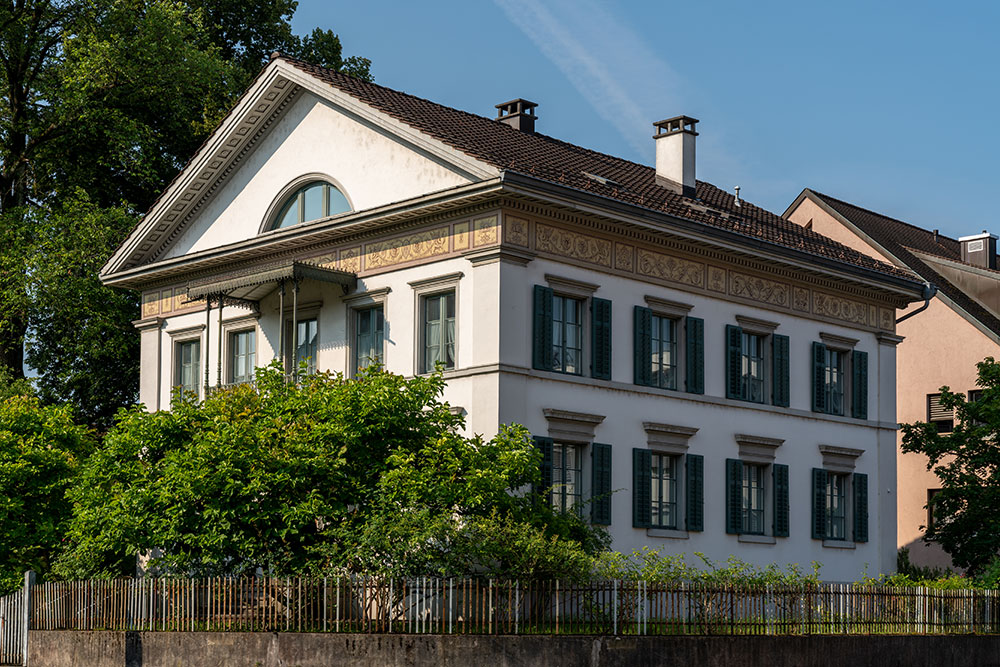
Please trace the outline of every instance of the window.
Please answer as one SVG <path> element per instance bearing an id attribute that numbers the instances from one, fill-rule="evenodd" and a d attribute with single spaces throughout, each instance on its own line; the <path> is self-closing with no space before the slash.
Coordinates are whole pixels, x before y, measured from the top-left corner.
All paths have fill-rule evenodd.
<path id="1" fill-rule="evenodd" d="M 583 300 L 555 295 L 552 302 L 553 307 L 552 326 L 552 355 L 553 363 L 552 370 L 572 374 L 580 374 L 583 350 L 582 321 Z"/>
<path id="2" fill-rule="evenodd" d="M 677 389 L 677 320 L 669 318 L 653 315 L 651 319 L 652 352 L 651 367 L 652 385 L 666 389 Z"/>
<path id="3" fill-rule="evenodd" d="M 384 335 L 384 316 L 383 305 L 373 307 L 355 311 L 355 369 L 365 368 L 374 363 L 379 364 L 383 363 Z"/>
<path id="4" fill-rule="evenodd" d="M 303 186 L 290 195 L 281 208 L 270 229 L 277 229 L 284 228 L 350 211 L 351 207 L 343 193 L 335 186 L 327 182 L 317 181 Z"/>
<path id="5" fill-rule="evenodd" d="M 942 489 L 938 488 L 927 490 L 927 523 L 926 527 L 928 532 L 933 532 L 935 525 L 935 519 L 934 512 L 935 510 L 934 503 L 936 496 L 940 493 Z"/>
<path id="6" fill-rule="evenodd" d="M 455 292 L 450 292 L 423 297 L 423 353 L 422 372 L 432 372 L 439 362 L 445 370 L 455 369 Z"/>
<path id="7" fill-rule="evenodd" d="M 651 510 L 650 525 L 655 528 L 678 529 L 678 469 L 679 455 L 659 454 L 651 454 Z"/>
<path id="8" fill-rule="evenodd" d="M 847 497 L 848 475 L 839 473 L 828 473 L 826 487 L 826 539 L 837 540 L 845 540 L 847 535 L 846 529 L 847 525 Z"/>
<path id="9" fill-rule="evenodd" d="M 787 408 L 790 404 L 790 391 L 789 340 L 787 336 L 772 333 L 779 324 L 742 316 L 736 316 L 742 326 L 726 325 L 726 397 L 756 403 L 770 403 Z"/>
<path id="10" fill-rule="evenodd" d="M 967 403 L 973 403 L 977 402 L 981 400 L 983 396 L 983 389 L 974 389 L 968 391 L 968 396 Z"/>
<path id="11" fill-rule="evenodd" d="M 757 465 L 744 463 L 742 467 L 742 493 L 741 530 L 742 534 L 752 534 L 763 535 L 765 531 L 764 523 L 765 507 L 765 490 L 764 481 L 765 465 Z"/>
<path id="12" fill-rule="evenodd" d="M 813 493 L 812 514 L 812 539 L 846 541 L 853 538 L 853 542 L 868 542 L 868 475 L 862 473 L 814 468 L 812 472 L 812 489 Z M 824 454 L 824 459 L 838 457 L 831 454 Z"/>
<path id="13" fill-rule="evenodd" d="M 250 382 L 254 381 L 256 341 L 255 330 L 240 331 L 229 333 L 229 381 L 234 384 Z"/>
<path id="14" fill-rule="evenodd" d="M 758 460 L 726 459 L 726 532 L 730 534 L 775 537 L 788 537 L 790 533 L 789 526 L 789 501 L 788 464 L 766 463 L 763 459 L 772 459 L 771 455 L 757 454 Z M 741 442 L 741 456 L 745 445 Z"/>
<path id="15" fill-rule="evenodd" d="M 316 373 L 317 367 L 318 335 L 318 322 L 316 318 L 296 321 L 297 335 L 296 341 L 297 345 L 295 350 L 294 363 L 296 370 L 304 362 L 306 362 L 306 373 Z"/>
<path id="16" fill-rule="evenodd" d="M 935 424 L 939 433 L 950 433 L 954 427 L 954 408 L 946 408 L 941 405 L 941 394 L 927 394 L 927 422 Z"/>
<path id="17" fill-rule="evenodd" d="M 583 375 L 586 367 L 585 354 L 590 354 L 590 377 L 605 380 L 611 380 L 612 353 L 611 344 L 612 314 L 611 301 L 593 296 L 599 286 L 546 274 L 546 279 L 562 292 L 557 295 L 553 287 L 535 285 L 533 296 L 532 363 L 533 369 L 577 375 Z"/>
<path id="18" fill-rule="evenodd" d="M 555 443 L 552 446 L 552 483 L 551 500 L 553 508 L 559 511 L 580 511 L 582 495 L 582 471 L 581 448 L 575 445 Z"/>
<path id="19" fill-rule="evenodd" d="M 828 414 L 844 415 L 844 396 L 845 392 L 844 371 L 844 361 L 845 353 L 838 350 L 826 348 L 824 393 Z"/>
<path id="20" fill-rule="evenodd" d="M 175 386 L 179 387 L 183 393 L 193 392 L 197 394 L 199 390 L 200 370 L 200 340 L 188 340 L 175 343 Z"/>
<path id="21" fill-rule="evenodd" d="M 764 367 L 764 352 L 765 336 L 745 332 L 741 332 L 741 349 L 740 360 L 741 364 L 740 389 L 739 399 L 760 403 L 764 403 L 764 390 L 765 382 Z"/>
<path id="22" fill-rule="evenodd" d="M 813 367 L 812 388 L 812 408 L 814 412 L 838 415 L 850 414 L 853 418 L 867 419 L 868 411 L 868 369 L 867 352 L 854 350 L 849 347 L 858 341 L 828 334 L 821 334 L 825 340 L 834 342 L 835 346 L 817 342 L 812 343 L 812 363 Z"/>

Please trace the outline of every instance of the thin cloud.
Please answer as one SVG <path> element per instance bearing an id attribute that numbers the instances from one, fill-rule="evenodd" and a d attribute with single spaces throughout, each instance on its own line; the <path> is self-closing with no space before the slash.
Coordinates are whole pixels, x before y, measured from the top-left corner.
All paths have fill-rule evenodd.
<path id="1" fill-rule="evenodd" d="M 614 127 L 639 155 L 647 155 L 651 150 L 651 123 L 665 116 L 682 113 L 678 92 L 682 82 L 673 70 L 646 45 L 638 34 L 593 0 L 557 0 L 543 4 L 534 0 L 493 0 L 510 21 L 562 72 L 598 115 Z M 641 99 L 633 94 L 641 90 Z"/>

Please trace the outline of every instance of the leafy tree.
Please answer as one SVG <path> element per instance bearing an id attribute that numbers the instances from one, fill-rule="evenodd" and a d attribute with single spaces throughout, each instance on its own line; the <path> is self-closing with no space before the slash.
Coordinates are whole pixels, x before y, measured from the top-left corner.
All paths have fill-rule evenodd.
<path id="1" fill-rule="evenodd" d="M 941 387 L 941 406 L 955 409 L 955 427 L 950 433 L 939 433 L 935 423 L 902 424 L 904 452 L 922 454 L 928 457 L 928 469 L 933 471 L 940 481 L 941 490 L 935 497 L 933 505 L 934 523 L 927 531 L 925 539 L 939 543 L 952 557 L 954 563 L 975 575 L 989 564 L 1000 552 L 1000 423 L 1000 365 L 991 357 L 978 364 L 978 385 L 982 390 L 981 398 L 974 402 L 967 401 L 963 393 L 952 392 L 948 387 Z"/>
<path id="2" fill-rule="evenodd" d="M 53 212 L 35 220 L 36 250 L 30 261 L 28 292 L 34 305 L 32 334 L 28 346 L 27 361 L 31 367 L 45 370 L 37 379 L 38 394 L 44 401 L 54 403 L 68 401 L 73 405 L 78 419 L 102 428 L 109 427 L 118 406 L 133 404 L 137 399 L 139 340 L 133 325 L 139 306 L 138 293 L 104 287 L 98 279 L 98 273 L 106 258 L 112 254 L 123 235 L 134 225 L 135 218 L 122 208 L 102 208 L 92 203 L 81 189 L 57 205 Z"/>
<path id="3" fill-rule="evenodd" d="M 43 575 L 48 573 L 61 544 L 71 513 L 71 506 L 65 495 L 82 459 L 88 455 L 93 445 L 91 434 L 84 428 L 73 423 L 71 411 L 65 407 L 45 406 L 35 397 L 12 391 L 10 396 L 0 399 L 0 591 L 10 590 L 18 585 L 25 570 L 30 569 Z"/>
<path id="4" fill-rule="evenodd" d="M 369 77 L 367 60 L 342 57 L 339 39 L 330 31 L 317 31 L 304 39 L 293 34 L 289 22 L 298 4 L 292 0 L 258 2 L 141 0 L 21 0 L 0 5 L 0 365 L 15 377 L 22 376 L 27 338 L 28 360 L 40 374 L 45 399 L 78 401 L 78 412 L 102 427 L 118 407 L 135 399 L 139 358 L 133 351 L 123 358 L 132 367 L 105 363 L 110 352 L 134 350 L 136 333 L 117 324 L 139 317 L 135 298 L 103 298 L 91 276 L 101 264 L 223 116 L 273 49 L 314 57 L 358 76 Z M 104 345 L 92 345 L 93 335 L 78 338 L 70 326 L 47 328 L 55 321 L 66 323 L 79 309 L 59 313 L 59 307 L 88 301 L 92 322 L 109 321 Z M 48 232 L 69 220 L 68 201 L 88 201 L 86 226 L 60 242 Z M 60 282 L 33 276 L 40 266 L 65 270 L 77 278 Z M 80 371 L 69 371 L 46 362 L 62 358 L 72 359 Z M 98 255 L 85 258 L 73 248 L 81 242 Z M 133 224 L 122 224 L 125 214 L 133 216 Z"/>
<path id="5" fill-rule="evenodd" d="M 586 534 L 581 521 L 554 515 L 541 503 L 511 493 L 534 478 L 539 456 L 522 430 L 507 430 L 490 442 L 458 436 L 460 421 L 439 398 L 444 385 L 440 375 L 406 379 L 373 368 L 354 380 L 328 374 L 306 375 L 299 386 L 285 382 L 278 366 L 258 371 L 256 386 L 243 385 L 213 393 L 201 403 L 179 397 L 170 412 L 146 413 L 140 407 L 124 413 L 86 464 L 69 495 L 76 509 L 68 534 L 70 546 L 58 569 L 65 576 L 93 576 L 129 573 L 137 553 L 159 553 L 157 564 L 172 570 L 205 574 L 253 572 L 257 567 L 276 573 L 347 569 L 386 572 L 382 557 L 395 558 L 397 572 L 438 571 L 516 565 L 520 572 L 552 572 L 560 556 L 581 564 L 581 549 L 599 548 L 601 538 L 574 539 Z"/>

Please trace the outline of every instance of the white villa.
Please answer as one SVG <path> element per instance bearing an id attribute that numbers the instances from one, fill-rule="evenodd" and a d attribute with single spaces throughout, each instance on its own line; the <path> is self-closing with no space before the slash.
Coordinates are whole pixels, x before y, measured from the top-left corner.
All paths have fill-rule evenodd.
<path id="1" fill-rule="evenodd" d="M 535 104 L 520 99 L 499 105 L 497 119 L 473 115 L 276 54 L 235 107 L 161 196 L 102 272 L 104 283 L 141 291 L 141 400 L 149 410 L 167 409 L 174 386 L 201 392 L 252 377 L 253 367 L 281 357 L 292 374 L 297 361 L 348 374 L 377 358 L 389 371 L 410 376 L 444 366 L 448 402 L 466 413 L 468 431 L 491 436 L 502 423 L 521 422 L 537 437 L 554 504 L 607 526 L 619 551 L 647 545 L 724 560 L 730 553 L 757 564 L 821 562 L 826 579 L 843 580 L 895 568 L 896 540 L 896 311 L 921 298 L 923 285 L 913 274 L 828 239 L 695 178 L 696 120 L 682 116 L 654 123 L 655 167 L 596 153 L 535 132 Z"/>

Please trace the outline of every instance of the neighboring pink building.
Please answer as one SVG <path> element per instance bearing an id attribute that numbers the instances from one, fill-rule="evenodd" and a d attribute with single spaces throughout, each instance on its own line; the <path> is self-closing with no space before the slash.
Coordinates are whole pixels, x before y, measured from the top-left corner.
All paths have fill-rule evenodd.
<path id="1" fill-rule="evenodd" d="M 898 422 L 934 421 L 943 429 L 951 429 L 954 416 L 936 404 L 941 386 L 948 386 L 951 390 L 975 397 L 977 372 L 976 363 L 989 356 L 1000 357 L 1000 273 L 997 269 L 996 236 L 983 233 L 955 239 L 896 220 L 805 188 L 784 213 L 784 217 L 882 261 L 907 268 L 938 289 L 924 310 L 924 304 L 916 303 L 897 313 L 897 334 L 905 338 L 898 348 L 897 379 Z M 909 547 L 912 562 L 920 565 L 951 566 L 950 558 L 940 547 L 922 542 L 929 519 L 927 505 L 940 484 L 936 476 L 928 470 L 925 456 L 897 452 L 897 538 L 900 547 Z"/>

